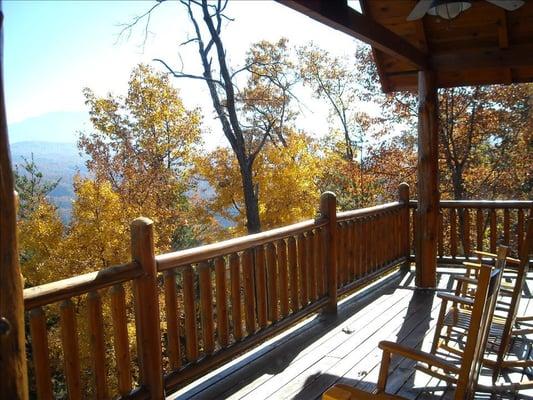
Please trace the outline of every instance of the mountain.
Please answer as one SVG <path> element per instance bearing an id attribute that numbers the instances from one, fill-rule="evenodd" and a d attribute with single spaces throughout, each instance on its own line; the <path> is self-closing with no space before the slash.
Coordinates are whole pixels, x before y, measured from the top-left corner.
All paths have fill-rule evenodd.
<path id="1" fill-rule="evenodd" d="M 11 151 L 13 167 L 23 164 L 25 158 L 29 160 L 32 156 L 38 168 L 43 174 L 44 180 L 49 181 L 55 181 L 60 179 L 59 183 L 55 189 L 49 194 L 49 198 L 58 208 L 62 220 L 66 222 L 70 217 L 72 202 L 74 197 L 73 186 L 73 179 L 76 174 L 87 175 L 87 170 L 85 164 L 86 158 L 81 156 L 75 143 L 58 143 L 35 141 L 11 143 Z"/>
<path id="2" fill-rule="evenodd" d="M 77 131 L 90 128 L 89 115 L 85 112 L 51 112 L 40 116 L 28 118 L 20 122 L 8 124 L 8 130 L 10 143 L 15 143 L 33 141 L 59 143 L 77 143 Z"/>

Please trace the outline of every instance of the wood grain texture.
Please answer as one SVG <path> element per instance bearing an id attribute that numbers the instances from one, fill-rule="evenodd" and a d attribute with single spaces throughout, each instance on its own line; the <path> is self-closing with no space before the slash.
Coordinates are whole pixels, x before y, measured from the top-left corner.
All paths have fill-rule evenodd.
<path id="1" fill-rule="evenodd" d="M 24 319 L 23 284 L 19 261 L 19 254 L 17 240 L 17 215 L 14 193 L 14 183 L 8 135 L 4 93 L 3 50 L 4 15 L 0 3 L 0 260 L 0 323 L 2 327 L 0 334 L 0 394 L 10 399 L 28 399 L 28 380 L 26 356 Z"/>
<path id="2" fill-rule="evenodd" d="M 162 354 L 160 324 L 160 315 L 158 293 L 157 273 L 154 249 L 153 222 L 147 218 L 137 218 L 130 224 L 131 234 L 131 249 L 132 257 L 141 267 L 144 274 L 133 281 L 136 319 L 137 323 L 137 341 L 142 383 L 148 390 L 152 399 L 164 399 L 162 363 Z"/>
<path id="3" fill-rule="evenodd" d="M 32 348 L 32 353 L 36 384 L 37 395 L 40 400 L 49 400 L 53 399 L 52 384 L 50 372 L 49 350 L 47 336 L 46 317 L 43 309 L 39 307 L 30 311 L 30 328 Z"/>
<path id="4" fill-rule="evenodd" d="M 110 291 L 111 305 L 111 312 L 113 323 L 113 334 L 116 368 L 118 383 L 118 391 L 121 396 L 125 396 L 131 391 L 132 385 L 128 332 L 127 321 L 125 292 L 123 286 L 119 284 L 113 286 Z"/>
<path id="5" fill-rule="evenodd" d="M 426 70 L 418 72 L 418 86 L 419 98 L 418 113 L 419 117 L 418 122 L 418 196 L 416 246 L 416 269 L 417 273 L 416 280 L 418 286 L 425 288 L 436 287 L 436 270 L 438 214 L 439 210 L 438 169 L 438 135 L 437 92 L 434 73 Z"/>
<path id="6" fill-rule="evenodd" d="M 227 299 L 226 270 L 225 261 L 223 257 L 218 257 L 215 261 L 216 287 L 216 309 L 217 313 L 216 317 L 218 341 L 221 347 L 226 347 L 229 343 L 229 332 Z"/>
<path id="7" fill-rule="evenodd" d="M 198 269 L 200 293 L 200 311 L 202 330 L 202 334 L 203 350 L 206 355 L 212 354 L 214 350 L 214 331 L 213 308 L 213 301 L 211 279 L 211 269 L 209 263 L 205 262 L 199 265 Z"/>
<path id="8" fill-rule="evenodd" d="M 165 313 L 166 315 L 167 335 L 168 342 L 167 349 L 170 369 L 173 370 L 180 368 L 181 364 L 180 335 L 178 312 L 178 302 L 176 280 L 176 270 L 169 270 L 164 272 Z"/>
<path id="9" fill-rule="evenodd" d="M 61 331 L 61 336 L 63 351 L 64 368 L 69 399 L 77 400 L 82 398 L 81 392 L 80 369 L 78 334 L 76 318 L 73 304 L 71 300 L 66 300 L 61 303 L 60 309 Z"/>
<path id="10" fill-rule="evenodd" d="M 92 362 L 94 378 L 95 390 L 94 394 L 96 399 L 108 399 L 107 376 L 108 371 L 107 369 L 105 353 L 106 351 L 104 337 L 104 326 L 102 310 L 102 302 L 100 294 L 96 291 L 92 291 L 88 295 L 89 328 L 90 334 L 90 339 Z"/>

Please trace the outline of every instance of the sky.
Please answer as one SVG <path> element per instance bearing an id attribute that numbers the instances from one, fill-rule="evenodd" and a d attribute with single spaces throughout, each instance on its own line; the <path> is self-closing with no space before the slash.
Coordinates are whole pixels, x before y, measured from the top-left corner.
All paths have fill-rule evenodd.
<path id="1" fill-rule="evenodd" d="M 152 59 L 161 58 L 171 65 L 194 73 L 199 71 L 198 57 L 194 45 L 180 46 L 188 37 L 191 27 L 183 8 L 176 2 L 164 3 L 152 12 L 147 36 L 143 20 L 128 34 L 121 34 L 124 26 L 156 4 L 150 1 L 27 1 L 5 0 L 3 4 L 5 16 L 5 64 L 4 69 L 8 124 L 12 125 L 36 117 L 51 113 L 72 112 L 88 112 L 83 100 L 82 89 L 88 87 L 101 96 L 111 92 L 117 94 L 125 93 L 130 72 L 140 62 L 148 63 L 160 71 L 164 69 Z M 338 55 L 352 55 L 360 42 L 284 6 L 268 0 L 231 0 L 226 14 L 235 19 L 224 26 L 223 37 L 231 65 L 242 65 L 245 53 L 252 43 L 263 39 L 272 40 L 287 37 L 292 45 L 302 45 L 310 40 Z M 217 143 L 223 140 L 216 121 L 204 82 L 173 78 L 173 85 L 178 88 L 187 107 L 200 107 L 205 116 L 206 128 L 215 133 Z M 301 122 L 316 134 L 327 129 L 327 111 L 325 105 L 309 99 L 309 94 L 304 94 Z"/>

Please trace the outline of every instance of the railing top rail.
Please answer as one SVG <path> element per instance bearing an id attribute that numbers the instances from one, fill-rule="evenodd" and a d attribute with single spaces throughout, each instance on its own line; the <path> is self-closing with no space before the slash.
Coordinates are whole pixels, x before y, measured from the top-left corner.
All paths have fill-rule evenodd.
<path id="1" fill-rule="evenodd" d="M 137 278 L 143 274 L 139 264 L 132 262 L 115 266 L 81 275 L 25 289 L 24 290 L 24 304 L 26 310 L 50 304 L 76 296 L 88 293 L 88 292 L 108 287 Z"/>
<path id="2" fill-rule="evenodd" d="M 309 220 L 283 227 L 274 229 L 259 233 L 236 238 L 194 248 L 163 254 L 156 256 L 157 267 L 160 272 L 170 269 L 180 267 L 237 252 L 244 250 L 311 230 L 325 226 L 328 222 L 324 219 L 318 220 Z"/>
<path id="3" fill-rule="evenodd" d="M 509 209 L 513 208 L 518 209 L 524 209 L 533 208 L 533 201 L 529 200 L 441 200 L 438 205 L 442 208 L 474 208 L 497 209 Z M 411 208 L 416 208 L 418 203 L 417 200 L 410 200 L 409 204 Z"/>
<path id="4" fill-rule="evenodd" d="M 337 221 L 340 222 L 356 218 L 364 217 L 373 215 L 378 214 L 385 211 L 389 211 L 397 209 L 404 207 L 404 203 L 396 202 L 392 202 L 384 204 L 360 209 L 341 212 L 337 212 Z"/>

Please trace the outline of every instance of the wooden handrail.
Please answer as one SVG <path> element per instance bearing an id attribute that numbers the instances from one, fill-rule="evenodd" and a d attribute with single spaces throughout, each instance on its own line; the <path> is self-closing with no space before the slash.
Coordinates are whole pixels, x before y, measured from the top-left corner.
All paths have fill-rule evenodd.
<path id="1" fill-rule="evenodd" d="M 323 219 L 317 220 L 309 220 L 283 227 L 255 234 L 237 238 L 189 249 L 163 254 L 156 256 L 157 267 L 159 272 L 196 263 L 210 259 L 241 251 L 264 244 L 311 230 L 323 227 L 327 224 L 327 220 Z"/>
<path id="2" fill-rule="evenodd" d="M 24 305 L 27 310 L 64 300 L 96 290 L 122 283 L 139 277 L 144 273 L 137 262 L 130 262 L 128 263 L 114 266 L 101 270 L 45 284 L 25 289 L 24 292 Z"/>
<path id="3" fill-rule="evenodd" d="M 533 201 L 529 200 L 442 200 L 438 203 L 440 208 L 469 208 L 502 209 L 527 209 L 533 207 Z M 408 205 L 412 208 L 416 208 L 418 203 L 417 200 L 410 200 Z"/>
<path id="4" fill-rule="evenodd" d="M 398 209 L 398 210 L 403 208 L 404 204 L 397 202 L 391 202 L 380 205 L 360 209 L 341 212 L 337 212 L 337 221 L 341 222 L 356 218 L 371 216 L 386 211 L 392 211 Z"/>

